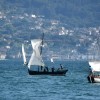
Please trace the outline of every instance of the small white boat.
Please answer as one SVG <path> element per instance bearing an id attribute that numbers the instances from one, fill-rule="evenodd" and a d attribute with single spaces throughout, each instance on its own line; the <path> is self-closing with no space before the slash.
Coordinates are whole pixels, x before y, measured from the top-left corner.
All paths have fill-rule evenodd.
<path id="1" fill-rule="evenodd" d="M 91 69 L 90 73 L 87 78 L 90 83 L 100 83 L 100 61 L 92 61 L 94 62 L 89 62 L 90 67 Z"/>

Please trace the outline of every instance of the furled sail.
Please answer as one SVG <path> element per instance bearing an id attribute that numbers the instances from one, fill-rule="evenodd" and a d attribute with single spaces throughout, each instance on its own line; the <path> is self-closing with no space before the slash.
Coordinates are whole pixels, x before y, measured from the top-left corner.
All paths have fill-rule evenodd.
<path id="1" fill-rule="evenodd" d="M 24 48 L 24 44 L 22 44 L 22 51 L 23 59 L 25 66 L 27 63 L 26 58 L 26 54 Z"/>
<path id="2" fill-rule="evenodd" d="M 89 63 L 89 64 L 91 68 L 92 71 L 100 71 L 100 61 L 92 61 L 90 62 Z"/>
<path id="3" fill-rule="evenodd" d="M 33 48 L 33 52 L 29 61 L 28 66 L 30 69 L 31 65 L 45 66 L 44 62 L 43 61 L 42 57 L 40 53 L 40 49 L 42 41 L 41 39 L 33 39 L 35 40 L 31 40 L 32 48 Z"/>

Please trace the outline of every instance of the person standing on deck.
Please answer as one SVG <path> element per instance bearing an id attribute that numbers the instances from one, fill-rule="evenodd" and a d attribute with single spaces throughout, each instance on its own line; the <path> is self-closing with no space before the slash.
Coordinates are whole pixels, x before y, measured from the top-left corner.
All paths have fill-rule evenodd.
<path id="1" fill-rule="evenodd" d="M 63 66 L 60 64 L 61 69 L 63 69 Z"/>

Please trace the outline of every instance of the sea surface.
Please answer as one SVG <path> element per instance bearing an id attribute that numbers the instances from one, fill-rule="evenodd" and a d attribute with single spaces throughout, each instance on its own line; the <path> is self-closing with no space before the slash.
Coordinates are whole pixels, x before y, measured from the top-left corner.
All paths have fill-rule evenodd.
<path id="1" fill-rule="evenodd" d="M 89 73 L 89 67 L 88 62 L 84 61 L 57 61 L 53 63 L 48 62 L 50 61 L 45 61 L 48 66 L 59 66 L 60 63 L 67 67 L 68 69 L 68 73 L 67 71 L 66 76 L 45 76 L 47 75 L 41 76 L 32 76 L 28 74 L 27 68 L 23 66 L 23 62 L 20 60 L 0 60 L 0 100 L 100 100 L 100 84 L 98 83 L 88 83 L 87 76 Z"/>

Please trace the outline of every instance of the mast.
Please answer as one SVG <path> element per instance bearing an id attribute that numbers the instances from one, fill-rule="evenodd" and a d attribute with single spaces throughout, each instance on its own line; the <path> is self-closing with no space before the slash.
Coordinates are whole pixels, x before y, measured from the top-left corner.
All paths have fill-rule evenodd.
<path id="1" fill-rule="evenodd" d="M 42 40 L 41 47 L 40 56 L 42 53 L 42 49 L 43 45 L 44 33 L 42 35 Z"/>

